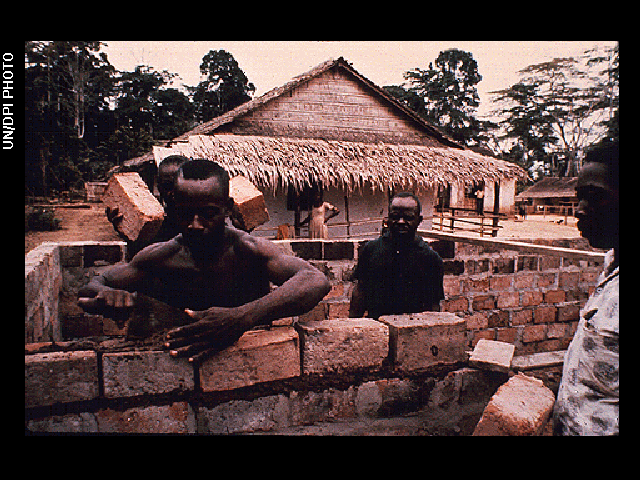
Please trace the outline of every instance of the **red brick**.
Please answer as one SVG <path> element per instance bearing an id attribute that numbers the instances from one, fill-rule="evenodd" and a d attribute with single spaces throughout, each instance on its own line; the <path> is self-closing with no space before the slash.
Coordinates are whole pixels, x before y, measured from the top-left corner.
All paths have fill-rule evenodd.
<path id="1" fill-rule="evenodd" d="M 517 271 L 528 270 L 534 270 L 532 271 L 538 270 L 538 256 L 527 256 L 519 255 L 517 262 Z"/>
<path id="2" fill-rule="evenodd" d="M 553 306 L 540 306 L 534 309 L 534 323 L 552 323 L 556 321 L 556 316 L 557 308 Z"/>
<path id="3" fill-rule="evenodd" d="M 121 411 L 117 411 L 109 409 L 100 410 L 95 413 L 97 424 L 97 431 L 101 433 L 149 433 L 153 434 L 170 433 L 175 434 L 196 433 L 195 414 L 187 402 L 176 402 L 170 405 L 141 407 L 136 407 Z"/>
<path id="4" fill-rule="evenodd" d="M 205 361 L 200 367 L 200 381 L 203 392 L 213 391 L 230 390 L 241 387 L 269 381 L 293 377 L 300 375 L 300 356 L 298 335 L 292 327 L 276 327 L 269 330 L 249 330 L 232 346 L 218 353 Z"/>
<path id="5" fill-rule="evenodd" d="M 473 433 L 474 436 L 537 436 L 542 434 L 552 412 L 555 401 L 555 397 L 552 391 L 544 385 L 542 381 L 519 373 L 499 388 L 488 403 Z"/>
<path id="6" fill-rule="evenodd" d="M 348 299 L 335 298 L 335 299 L 326 300 L 327 316 L 328 319 L 343 318 L 349 317 L 349 309 L 350 303 Z"/>
<path id="7" fill-rule="evenodd" d="M 567 335 L 572 337 L 575 333 L 577 329 L 577 327 L 579 323 L 578 321 L 574 321 L 567 324 L 569 325 L 569 329 L 567 331 Z"/>
<path id="8" fill-rule="evenodd" d="M 544 270 L 556 269 L 560 267 L 561 263 L 561 257 L 547 256 L 539 256 L 539 270 L 543 271 Z"/>
<path id="9" fill-rule="evenodd" d="M 571 304 L 567 305 L 558 306 L 558 322 L 566 322 L 575 321 L 579 319 L 580 306 L 576 304 Z"/>
<path id="10" fill-rule="evenodd" d="M 513 279 L 513 275 L 504 275 L 500 276 L 494 276 L 490 277 L 490 291 L 500 291 L 509 289 L 511 287 Z"/>
<path id="11" fill-rule="evenodd" d="M 475 347 L 479 340 L 483 339 L 490 340 L 494 340 L 495 338 L 495 333 L 493 329 L 489 330 L 483 330 L 474 332 L 472 343 L 472 346 Z"/>
<path id="12" fill-rule="evenodd" d="M 557 303 L 564 302 L 565 300 L 565 291 L 563 290 L 551 290 L 544 293 L 544 299 L 545 303 Z"/>
<path id="13" fill-rule="evenodd" d="M 98 370 L 96 353 L 92 351 L 75 351 L 71 352 L 62 352 L 44 353 L 25 356 L 25 407 L 42 406 L 68 402 L 94 399 L 98 394 Z"/>
<path id="14" fill-rule="evenodd" d="M 340 282 L 341 283 L 334 284 L 331 286 L 331 290 L 330 291 L 324 298 L 326 300 L 333 298 L 340 297 L 344 296 L 345 292 L 344 287 L 344 283 Z"/>
<path id="15" fill-rule="evenodd" d="M 466 317 L 467 325 L 467 330 L 478 330 L 483 329 L 488 327 L 488 312 L 484 311 L 480 312 L 476 312 L 470 316 Z"/>
<path id="16" fill-rule="evenodd" d="M 555 285 L 556 279 L 556 273 L 540 273 L 539 275 L 538 273 L 537 283 L 539 288 L 543 288 L 548 287 Z"/>
<path id="17" fill-rule="evenodd" d="M 444 293 L 446 298 L 453 296 L 459 295 L 462 293 L 461 282 L 460 278 L 453 276 L 443 276 L 443 287 Z"/>
<path id="18" fill-rule="evenodd" d="M 519 329 L 515 327 L 508 327 L 504 328 L 496 328 L 496 340 L 499 341 L 514 344 L 518 337 Z"/>
<path id="19" fill-rule="evenodd" d="M 548 325 L 529 325 L 524 327 L 522 341 L 525 343 L 527 343 L 545 340 L 545 333 Z"/>
<path id="20" fill-rule="evenodd" d="M 535 288 L 537 284 L 537 279 L 538 275 L 535 273 L 519 273 L 514 276 L 513 285 L 514 289 Z"/>
<path id="21" fill-rule="evenodd" d="M 572 287 L 577 287 L 579 283 L 580 279 L 580 272 L 559 272 L 559 288 Z"/>
<path id="22" fill-rule="evenodd" d="M 548 326 L 547 337 L 551 339 L 554 338 L 561 338 L 565 336 L 567 328 L 567 324 L 557 323 L 553 323 Z"/>
<path id="23" fill-rule="evenodd" d="M 585 283 L 592 284 L 596 282 L 599 276 L 600 272 L 599 270 L 594 270 L 590 271 L 586 270 L 587 271 L 583 270 L 580 273 L 580 283 Z"/>
<path id="24" fill-rule="evenodd" d="M 519 306 L 520 296 L 519 292 L 502 292 L 498 293 L 497 298 L 497 308 L 502 308 L 515 307 Z"/>
<path id="25" fill-rule="evenodd" d="M 523 291 L 522 294 L 522 306 L 536 306 L 541 304 L 543 300 L 543 293 L 539 291 Z"/>
<path id="26" fill-rule="evenodd" d="M 504 327 L 508 326 L 509 320 L 509 312 L 505 310 L 500 310 L 494 312 L 490 314 L 488 319 L 489 327 Z"/>
<path id="27" fill-rule="evenodd" d="M 495 300 L 493 296 L 489 295 L 481 295 L 473 298 L 472 303 L 472 307 L 474 311 L 483 310 L 490 310 L 495 308 Z"/>
<path id="28" fill-rule="evenodd" d="M 161 226 L 165 215 L 163 207 L 151 193 L 137 172 L 125 172 L 113 175 L 108 184 L 103 200 L 104 205 L 111 208 L 118 207 L 119 211 L 123 218 L 117 229 L 132 241 L 147 242 L 154 238 Z"/>
<path id="29" fill-rule="evenodd" d="M 564 338 L 560 339 L 551 339 L 535 343 L 536 347 L 536 352 L 546 352 L 562 350 L 566 350 L 568 347 L 570 339 Z"/>
<path id="30" fill-rule="evenodd" d="M 250 231 L 269 220 L 269 216 L 263 194 L 257 189 L 253 183 L 243 176 L 236 176 L 230 180 L 229 187 L 229 196 L 234 199 L 236 207 L 235 213 L 242 224 L 245 230 Z"/>
<path id="31" fill-rule="evenodd" d="M 533 316 L 533 309 L 523 309 L 521 310 L 515 310 L 511 312 L 511 325 L 514 326 L 524 325 L 532 322 Z"/>
<path id="32" fill-rule="evenodd" d="M 463 281 L 464 288 L 463 289 L 464 293 L 473 292 L 488 292 L 489 288 L 489 277 L 485 278 L 477 279 L 468 278 Z"/>
<path id="33" fill-rule="evenodd" d="M 459 312 L 468 311 L 469 307 L 469 303 L 466 297 L 461 296 L 459 297 L 455 297 L 445 300 L 441 301 L 441 307 L 442 311 L 449 312 Z"/>

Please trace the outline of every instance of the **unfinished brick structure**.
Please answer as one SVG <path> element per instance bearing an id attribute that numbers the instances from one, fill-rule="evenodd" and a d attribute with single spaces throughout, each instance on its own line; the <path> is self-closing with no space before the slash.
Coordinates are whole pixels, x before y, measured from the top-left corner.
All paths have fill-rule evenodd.
<path id="1" fill-rule="evenodd" d="M 444 312 L 370 319 L 347 319 L 351 275 L 361 241 L 280 241 L 281 248 L 311 261 L 329 276 L 334 289 L 315 309 L 300 318 L 278 320 L 270 330 L 248 331 L 234 346 L 213 357 L 198 368 L 155 347 L 123 341 L 114 323 L 97 316 L 79 318 L 73 308 L 77 288 L 97 271 L 124 258 L 124 242 L 75 242 L 41 245 L 25 257 L 25 427 L 31 431 L 193 433 L 390 433 L 470 435 L 495 391 L 516 371 L 536 376 L 548 386 L 557 388 L 564 351 L 575 329 L 579 310 L 593 288 L 602 266 L 603 254 L 482 239 L 457 239 L 440 235 L 433 246 L 439 250 L 446 264 Z M 468 362 L 468 354 L 482 338 L 514 345 L 515 355 L 506 374 L 506 364 L 488 368 L 481 362 Z M 420 416 L 402 415 L 420 410 Z"/>

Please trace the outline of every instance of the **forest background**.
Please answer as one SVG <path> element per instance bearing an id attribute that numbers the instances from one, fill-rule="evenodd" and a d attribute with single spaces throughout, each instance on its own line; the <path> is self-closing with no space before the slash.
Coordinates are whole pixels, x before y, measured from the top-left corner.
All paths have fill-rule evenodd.
<path id="1" fill-rule="evenodd" d="M 49 196 L 72 190 L 82 190 L 84 181 L 104 180 L 111 168 L 148 151 L 183 133 L 252 99 L 256 90 L 231 53 L 224 50 L 210 50 L 202 59 L 200 65 L 201 81 L 195 86 L 175 88 L 172 81 L 178 74 L 144 65 L 137 66 L 131 71 L 119 71 L 111 65 L 101 41 L 26 41 L 25 46 L 25 196 Z M 532 180 L 547 175 L 576 175 L 585 152 L 597 143 L 619 141 L 619 46 L 591 49 L 576 57 L 557 58 L 521 69 L 518 82 L 503 90 L 492 92 L 492 114 L 487 118 L 478 118 L 478 85 L 483 79 L 472 53 L 454 48 L 441 51 L 437 58 L 404 73 L 403 84 L 382 86 L 387 92 L 463 145 L 519 164 L 529 170 Z"/>

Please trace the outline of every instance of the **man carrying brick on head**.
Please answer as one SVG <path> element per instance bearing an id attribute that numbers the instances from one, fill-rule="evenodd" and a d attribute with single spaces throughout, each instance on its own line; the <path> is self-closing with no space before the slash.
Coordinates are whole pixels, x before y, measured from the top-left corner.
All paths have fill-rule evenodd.
<path id="1" fill-rule="evenodd" d="M 190 361 L 200 362 L 209 355 L 234 343 L 246 331 L 256 326 L 267 324 L 278 318 L 301 315 L 312 309 L 330 290 L 329 282 L 323 274 L 304 260 L 285 254 L 274 244 L 225 224 L 225 219 L 230 213 L 233 201 L 229 196 L 229 177 L 226 171 L 216 163 L 204 158 L 183 163 L 178 171 L 173 198 L 176 222 L 181 233 L 168 241 L 153 244 L 143 249 L 128 263 L 116 265 L 90 281 L 79 293 L 79 305 L 86 309 L 105 313 L 130 310 L 136 303 L 136 291 L 144 291 L 145 286 L 155 282 L 154 297 L 172 306 L 184 309 L 194 323 L 168 331 L 166 345 L 174 356 L 188 356 Z M 270 282 L 280 286 L 270 292 Z"/>
<path id="2" fill-rule="evenodd" d="M 389 210 L 387 222 L 388 228 L 379 238 L 365 244 L 360 253 L 354 276 L 356 282 L 353 288 L 349 313 L 350 317 L 362 317 L 367 311 L 369 317 L 377 318 L 383 315 L 414 313 L 428 311 L 439 311 L 439 301 L 444 299 L 443 282 L 444 268 L 442 259 L 416 232 L 422 219 L 420 202 L 414 194 L 402 192 L 392 197 L 389 204 Z"/>
<path id="3" fill-rule="evenodd" d="M 118 207 L 111 208 L 106 206 L 106 213 L 107 217 L 112 224 L 117 233 L 127 241 L 127 257 L 129 260 L 145 247 L 150 244 L 169 240 L 179 233 L 176 223 L 173 208 L 173 196 L 175 183 L 179 167 L 189 159 L 180 155 L 172 155 L 163 159 L 158 166 L 157 181 L 160 202 L 164 208 L 166 215 L 158 232 L 151 241 L 138 240 L 134 242 L 130 240 L 120 232 L 119 226 L 124 218 Z"/>
<path id="4" fill-rule="evenodd" d="M 581 311 L 577 330 L 565 356 L 563 373 L 554 410 L 554 433 L 560 435 L 617 435 L 619 431 L 619 200 L 619 160 L 618 143 L 596 147 L 587 154 L 576 187 L 579 202 L 576 214 L 580 232 L 594 248 L 611 248 L 606 257 L 604 270 L 599 278 L 597 287 Z"/>

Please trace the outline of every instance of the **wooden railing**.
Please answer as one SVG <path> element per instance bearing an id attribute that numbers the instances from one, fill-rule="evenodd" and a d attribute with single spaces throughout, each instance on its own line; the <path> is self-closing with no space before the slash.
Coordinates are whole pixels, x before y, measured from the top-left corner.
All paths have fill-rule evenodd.
<path id="1" fill-rule="evenodd" d="M 491 212 L 482 212 L 479 215 L 478 210 L 458 207 L 443 208 L 435 208 L 432 225 L 432 229 L 442 231 L 467 231 L 479 233 L 481 237 L 486 235 L 496 237 L 499 229 L 503 227 L 498 224 L 500 219 L 506 219 L 506 215 L 502 214 L 495 214 Z"/>

